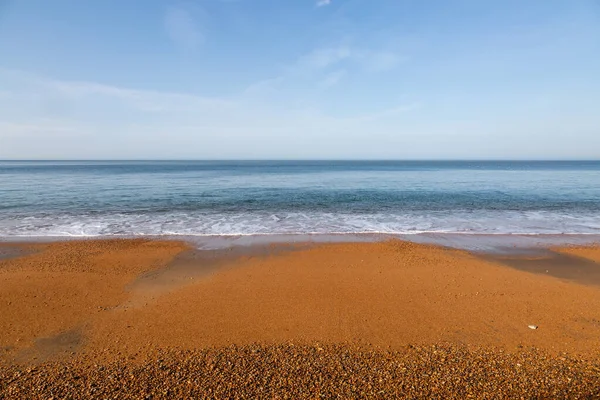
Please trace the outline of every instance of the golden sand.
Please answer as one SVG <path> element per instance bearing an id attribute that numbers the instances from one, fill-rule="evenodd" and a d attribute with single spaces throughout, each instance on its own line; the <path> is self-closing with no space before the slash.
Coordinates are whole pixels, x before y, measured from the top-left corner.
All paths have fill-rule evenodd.
<path id="1" fill-rule="evenodd" d="M 120 368 L 152 362 L 158 353 L 187 354 L 185 358 L 204 357 L 209 350 L 231 355 L 231 345 L 239 346 L 242 356 L 255 346 L 267 353 L 284 345 L 283 356 L 298 360 L 322 346 L 332 358 L 348 350 L 353 358 L 362 351 L 381 355 L 390 350 L 398 360 L 405 356 L 408 347 L 448 346 L 448 353 L 465 351 L 465 361 L 480 359 L 477 354 L 496 354 L 499 359 L 514 357 L 534 360 L 538 351 L 552 365 L 563 357 L 586 361 L 586 385 L 600 353 L 600 288 L 546 275 L 526 272 L 462 251 L 396 241 L 380 243 L 327 244 L 297 250 L 249 252 L 243 256 L 189 257 L 190 249 L 184 243 L 141 240 L 114 240 L 28 245 L 31 254 L 0 260 L 0 356 L 6 366 L 0 381 L 24 366 L 48 361 L 54 365 L 92 365 L 119 362 Z M 596 260 L 597 248 L 564 248 L 567 254 Z M 545 377 L 541 360 L 538 379 Z M 207 374 L 201 365 L 193 371 Z"/>

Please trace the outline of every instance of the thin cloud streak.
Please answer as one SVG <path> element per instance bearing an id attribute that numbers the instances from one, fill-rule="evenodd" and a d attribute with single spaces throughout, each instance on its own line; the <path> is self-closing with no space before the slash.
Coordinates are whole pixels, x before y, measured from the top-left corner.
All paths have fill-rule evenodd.
<path id="1" fill-rule="evenodd" d="M 326 88 L 332 87 L 340 83 L 345 76 L 347 75 L 347 71 L 342 69 L 343 70 L 338 70 L 333 72 L 329 74 L 320 82 L 320 86 Z"/>
<path id="2" fill-rule="evenodd" d="M 347 59 L 352 56 L 352 50 L 346 46 L 340 46 L 338 47 L 320 48 L 314 50 L 310 53 L 300 57 L 295 67 L 297 68 L 310 69 L 323 69 Z"/>
<path id="3" fill-rule="evenodd" d="M 1 127 L 0 137 L 28 135 L 38 135 L 45 139 L 59 133 L 72 133 L 78 131 L 102 131 L 109 127 L 132 133 L 130 129 L 134 126 L 163 131 L 168 130 L 171 134 L 177 126 L 185 126 L 187 131 L 195 129 L 214 135 L 220 132 L 236 132 L 249 135 L 262 131 L 276 132 L 284 127 L 295 127 L 294 131 L 303 127 L 318 127 L 324 131 L 346 129 L 349 122 L 370 122 L 380 117 L 390 117 L 389 110 L 347 118 L 330 116 L 317 109 L 311 109 L 287 107 L 283 108 L 267 98 L 265 102 L 256 102 L 262 94 L 260 90 L 274 90 L 271 85 L 276 85 L 278 80 L 268 81 L 228 98 L 213 98 L 187 94 L 132 89 L 89 82 L 65 81 L 50 79 L 31 74 L 10 72 L 14 83 L 19 78 L 21 89 L 16 88 L 1 98 L 0 109 L 9 109 L 1 103 L 28 102 L 28 93 L 35 93 L 42 103 L 60 102 L 87 112 L 74 114 L 56 115 L 51 110 L 32 107 L 28 104 L 22 104 L 24 109 L 29 109 L 30 116 L 26 122 L 0 110 Z M 337 84 L 346 74 L 345 69 L 331 72 L 322 84 L 328 86 Z M 102 119 L 107 112 L 111 112 L 126 120 Z M 409 111 L 412 106 L 403 106 L 394 110 Z"/>
<path id="4" fill-rule="evenodd" d="M 545 111 L 534 115 L 523 113 L 522 117 L 505 111 L 488 117 L 472 112 L 439 119 L 425 118 L 436 110 L 427 98 L 424 103 L 409 99 L 403 104 L 348 116 L 337 116 L 312 107 L 281 107 L 276 102 L 268 101 L 257 104 L 254 96 L 250 94 L 221 98 L 208 98 L 191 94 L 138 90 L 89 82 L 60 81 L 27 74 L 12 73 L 10 94 L 5 92 L 0 103 L 0 158 L 72 158 L 74 153 L 79 158 L 249 158 L 307 158 L 371 157 L 375 158 L 430 157 L 438 152 L 446 157 L 465 157 L 474 152 L 487 157 L 502 156 L 504 146 L 519 143 L 517 157 L 531 157 L 539 154 L 539 142 L 553 129 L 559 135 L 565 126 L 574 133 L 567 138 L 550 143 L 544 154 L 592 156 L 600 141 L 594 130 L 599 118 L 574 113 L 570 115 L 552 115 Z M 28 93 L 35 93 L 41 100 L 70 102 L 86 113 L 58 116 L 30 105 Z M 519 132 L 511 132 L 509 124 L 518 124 L 536 140 L 529 140 Z M 587 140 L 589 151 L 581 154 L 573 137 Z M 14 116 L 7 106 L 12 103 L 13 109 L 24 108 L 28 115 Z M 162 112 L 151 111 L 139 104 L 161 105 Z M 452 143 L 451 151 L 441 143 Z M 1 69 L 0 78 L 8 78 Z M 431 147 L 432 137 L 438 145 Z"/>

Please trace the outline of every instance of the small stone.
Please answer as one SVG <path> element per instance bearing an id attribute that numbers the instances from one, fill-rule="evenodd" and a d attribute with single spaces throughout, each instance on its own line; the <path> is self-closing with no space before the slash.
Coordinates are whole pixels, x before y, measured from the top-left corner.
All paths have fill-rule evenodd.
<path id="1" fill-rule="evenodd" d="M 538 328 L 538 326 L 536 325 L 528 325 L 528 328 L 533 330 L 537 330 Z"/>

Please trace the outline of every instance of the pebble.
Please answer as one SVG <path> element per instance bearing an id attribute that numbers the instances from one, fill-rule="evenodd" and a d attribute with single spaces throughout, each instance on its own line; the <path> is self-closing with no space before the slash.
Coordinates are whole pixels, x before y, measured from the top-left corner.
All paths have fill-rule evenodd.
<path id="1" fill-rule="evenodd" d="M 0 365 L 0 398 L 115 398 L 126 399 L 153 398 L 285 398 L 294 399 L 317 398 L 437 398 L 451 399 L 480 398 L 596 398 L 600 395 L 599 362 L 562 356 L 555 357 L 533 349 L 515 353 L 491 349 L 476 349 L 451 345 L 415 346 L 399 351 L 387 351 L 354 347 L 350 345 L 282 345 L 250 345 L 190 351 L 176 350 L 159 350 L 146 354 L 140 362 L 132 362 L 126 359 L 91 362 L 92 357 L 43 364 L 33 368 L 15 365 Z"/>

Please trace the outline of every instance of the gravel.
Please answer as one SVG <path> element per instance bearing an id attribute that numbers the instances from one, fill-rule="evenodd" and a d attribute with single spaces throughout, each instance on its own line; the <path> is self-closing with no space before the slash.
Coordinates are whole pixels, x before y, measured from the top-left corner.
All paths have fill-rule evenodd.
<path id="1" fill-rule="evenodd" d="M 141 399 L 176 398 L 271 398 L 275 399 L 336 398 L 561 398 L 585 399 L 600 397 L 600 363 L 561 355 L 552 356 L 534 349 L 522 350 L 518 353 L 443 345 L 424 347 L 412 347 L 399 351 L 384 351 L 344 345 L 319 346 L 285 344 L 268 346 L 259 345 L 190 351 L 159 351 L 133 359 L 100 362 L 88 357 L 33 366 L 0 365 L 0 399 L 27 398 L 57 399 L 62 398 Z"/>

